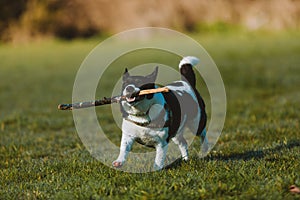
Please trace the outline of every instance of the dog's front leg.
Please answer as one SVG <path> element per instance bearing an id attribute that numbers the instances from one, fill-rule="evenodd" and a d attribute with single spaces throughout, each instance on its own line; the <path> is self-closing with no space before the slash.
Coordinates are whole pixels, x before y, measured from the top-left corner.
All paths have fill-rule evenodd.
<path id="1" fill-rule="evenodd" d="M 166 155 L 168 147 L 168 143 L 165 141 L 161 142 L 156 145 L 156 154 L 154 166 L 154 170 L 159 170 L 163 168 L 165 159 L 166 157 Z"/>
<path id="2" fill-rule="evenodd" d="M 134 137 L 131 136 L 124 133 L 123 132 L 121 141 L 120 152 L 118 158 L 112 164 L 113 166 L 119 168 L 117 167 L 122 167 L 127 157 L 129 152 L 130 152 L 132 145 L 134 141 Z"/>

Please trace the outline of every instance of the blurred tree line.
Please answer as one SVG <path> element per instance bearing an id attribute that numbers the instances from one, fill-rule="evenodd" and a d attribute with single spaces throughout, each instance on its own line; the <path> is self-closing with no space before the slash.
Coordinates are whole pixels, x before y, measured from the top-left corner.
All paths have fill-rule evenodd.
<path id="1" fill-rule="evenodd" d="M 216 0 L 212 1 L 204 0 L 150 0 L 146 1 L 134 0 L 67 0 L 0 0 L 0 40 L 4 41 L 25 40 L 38 37 L 57 37 L 69 39 L 77 37 L 89 37 L 101 33 L 113 33 L 135 27 L 152 26 L 158 26 L 188 31 L 193 31 L 203 27 L 203 24 L 212 24 L 216 23 L 235 24 L 243 26 L 249 29 L 257 29 L 261 28 L 276 29 L 299 28 L 300 10 L 300 0 Z"/>
<path id="2" fill-rule="evenodd" d="M 6 0 L 1 0 L 0 7 L 0 31 L 1 39 L 5 41 L 9 41 L 15 38 L 29 38 L 43 36 L 55 36 L 63 38 L 86 37 L 96 34 L 99 30 L 89 25 L 89 23 L 85 20 L 83 15 L 79 16 L 80 7 L 75 8 L 71 1 L 65 0 L 20 0 L 16 1 Z"/>

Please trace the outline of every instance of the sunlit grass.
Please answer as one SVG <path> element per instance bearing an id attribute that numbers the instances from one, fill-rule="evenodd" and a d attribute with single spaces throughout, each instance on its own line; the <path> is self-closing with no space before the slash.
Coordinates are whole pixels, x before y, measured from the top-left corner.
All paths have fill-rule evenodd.
<path id="1" fill-rule="evenodd" d="M 0 183 L 0 199 L 31 199 L 40 198 L 71 199 L 75 198 L 88 199 L 160 198 L 169 199 L 232 198 L 291 199 L 295 197 L 287 191 L 290 184 L 300 185 L 300 166 L 299 162 L 300 148 L 299 120 L 300 102 L 299 88 L 300 82 L 300 42 L 298 33 L 242 33 L 221 35 L 193 35 L 207 50 L 218 65 L 225 83 L 228 107 L 226 121 L 223 133 L 213 150 L 205 159 L 199 159 L 194 156 L 189 162 L 175 165 L 169 169 L 158 172 L 143 174 L 129 174 L 111 169 L 93 158 L 85 149 L 77 135 L 71 113 L 56 110 L 57 104 L 71 101 L 73 82 L 78 68 L 86 55 L 100 40 L 64 42 L 60 41 L 51 41 L 18 46 L 4 45 L 0 46 Z M 109 108 L 97 108 L 97 112 L 103 113 L 100 118 L 101 122 L 107 129 L 116 133 L 112 135 L 112 139 L 117 142 L 120 136 L 120 130 L 113 125 Z"/>

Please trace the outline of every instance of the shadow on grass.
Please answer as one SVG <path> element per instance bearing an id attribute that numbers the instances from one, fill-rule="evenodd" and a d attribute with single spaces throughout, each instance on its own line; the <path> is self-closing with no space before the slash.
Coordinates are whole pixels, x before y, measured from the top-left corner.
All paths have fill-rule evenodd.
<path id="1" fill-rule="evenodd" d="M 261 149 L 259 150 L 247 151 L 239 153 L 235 153 L 227 155 L 219 155 L 221 154 L 215 155 L 209 155 L 205 158 L 204 159 L 208 161 L 213 160 L 245 160 L 260 159 L 264 158 L 269 155 L 272 154 L 279 152 L 285 149 L 291 149 L 296 147 L 300 147 L 300 140 L 292 140 L 286 143 L 281 143 L 274 147 L 270 148 Z"/>
<path id="2" fill-rule="evenodd" d="M 167 170 L 170 169 L 174 169 L 179 168 L 182 164 L 182 162 L 185 162 L 180 158 L 177 159 L 172 163 L 164 167 L 163 169 Z"/>
<path id="3" fill-rule="evenodd" d="M 239 153 L 234 153 L 227 155 L 223 155 L 219 154 L 215 155 L 210 154 L 204 158 L 203 159 L 204 161 L 221 160 L 219 161 L 238 160 L 242 160 L 246 161 L 254 159 L 262 159 L 268 156 L 269 155 L 279 152 L 285 149 L 290 149 L 298 147 L 300 147 L 300 140 L 292 140 L 286 143 L 281 143 L 276 146 L 271 148 L 267 148 L 259 150 L 247 151 Z M 175 169 L 181 167 L 182 163 L 184 163 L 181 158 L 180 158 L 176 160 L 171 164 L 163 168 L 165 169 Z M 194 159 L 198 159 L 196 158 L 194 157 Z"/>

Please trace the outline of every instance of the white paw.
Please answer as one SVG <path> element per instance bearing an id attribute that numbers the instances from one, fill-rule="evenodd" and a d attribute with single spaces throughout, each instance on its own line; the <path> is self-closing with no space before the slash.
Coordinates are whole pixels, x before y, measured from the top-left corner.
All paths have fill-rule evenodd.
<path id="1" fill-rule="evenodd" d="M 123 162 L 121 161 L 116 161 L 118 160 L 115 161 L 112 163 L 113 167 L 118 168 L 122 167 L 123 166 Z"/>
<path id="2" fill-rule="evenodd" d="M 182 157 L 183 162 L 184 161 L 188 161 L 189 160 L 188 156 L 183 156 L 185 157 Z"/>
<path id="3" fill-rule="evenodd" d="M 160 166 L 156 164 L 155 163 L 153 167 L 155 171 L 161 170 L 163 167 L 164 166 Z"/>

